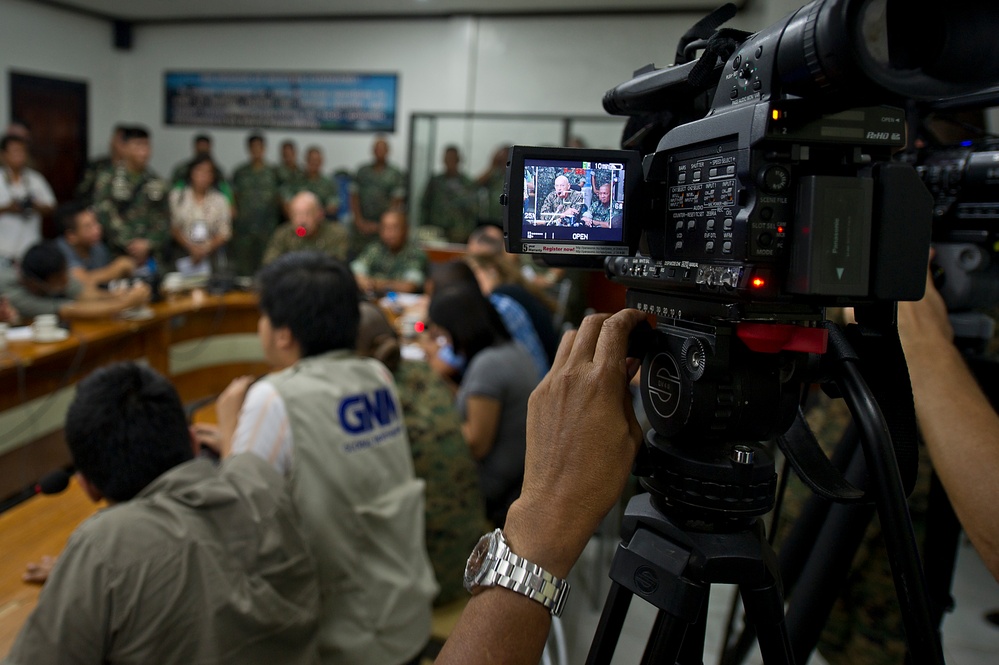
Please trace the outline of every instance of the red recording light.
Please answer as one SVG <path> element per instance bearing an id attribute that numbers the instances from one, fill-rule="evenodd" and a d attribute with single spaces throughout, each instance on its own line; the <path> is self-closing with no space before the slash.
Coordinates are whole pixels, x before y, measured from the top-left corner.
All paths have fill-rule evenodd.
<path id="1" fill-rule="evenodd" d="M 766 283 L 764 279 L 759 277 L 755 277 L 751 282 L 753 287 L 758 288 L 762 288 Z"/>
<path id="2" fill-rule="evenodd" d="M 298 237 L 305 237 L 307 234 L 307 230 L 302 226 L 300 226 L 296 228 L 295 232 Z"/>
<path id="3" fill-rule="evenodd" d="M 783 226 L 778 226 L 777 228 L 777 232 L 780 234 L 784 233 L 784 229 L 785 230 Z"/>
<path id="4" fill-rule="evenodd" d="M 416 321 L 414 325 L 414 331 L 417 333 L 421 333 L 425 331 L 425 326 L 424 322 L 420 321 Z"/>

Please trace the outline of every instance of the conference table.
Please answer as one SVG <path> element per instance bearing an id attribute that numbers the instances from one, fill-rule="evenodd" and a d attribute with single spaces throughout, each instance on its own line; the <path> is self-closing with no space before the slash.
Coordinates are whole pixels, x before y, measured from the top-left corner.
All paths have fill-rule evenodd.
<path id="1" fill-rule="evenodd" d="M 69 337 L 63 341 L 43 344 L 26 341 L 11 341 L 0 354 L 0 499 L 29 489 L 44 473 L 69 464 L 70 458 L 62 436 L 62 422 L 76 383 L 94 369 L 114 361 L 133 360 L 144 362 L 171 379 L 185 405 L 220 393 L 233 378 L 245 374 L 262 374 L 268 370 L 255 335 L 259 313 L 256 294 L 236 292 L 220 295 L 195 292 L 153 304 L 140 320 L 71 321 Z M 73 480 L 67 490 L 55 496 L 37 495 L 0 514 L 0 541 L 4 553 L 0 560 L 0 658 L 7 653 L 25 619 L 35 605 L 41 587 L 21 581 L 26 564 L 45 555 L 58 555 L 75 527 L 98 509 Z"/>

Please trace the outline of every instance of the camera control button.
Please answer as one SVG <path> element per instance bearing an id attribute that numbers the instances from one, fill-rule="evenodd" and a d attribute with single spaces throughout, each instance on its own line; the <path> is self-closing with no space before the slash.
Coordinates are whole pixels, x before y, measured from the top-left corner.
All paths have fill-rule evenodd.
<path id="1" fill-rule="evenodd" d="M 755 57 L 758 59 L 762 57 L 763 52 L 763 48 L 762 46 L 758 46 L 755 52 Z"/>
<path id="2" fill-rule="evenodd" d="M 696 221 L 694 220 L 689 220 L 687 224 L 687 229 L 693 231 L 696 227 Z"/>
<path id="3" fill-rule="evenodd" d="M 678 231 L 682 231 L 684 227 L 684 223 L 682 220 L 677 222 L 676 226 L 676 230 Z"/>
<path id="4" fill-rule="evenodd" d="M 730 92 L 730 98 L 732 99 L 736 99 L 739 95 L 739 91 L 737 87 L 733 87 Z"/>
<path id="5" fill-rule="evenodd" d="M 683 242 L 681 241 L 677 241 L 675 244 L 675 249 L 678 250 L 682 250 L 683 246 Z"/>
<path id="6" fill-rule="evenodd" d="M 754 81 L 753 82 L 752 86 L 753 90 L 760 90 L 762 87 L 762 83 L 763 82 L 758 79 Z"/>
<path id="7" fill-rule="evenodd" d="M 769 207 L 765 207 L 760 210 L 760 215 L 761 219 L 767 221 L 773 218 L 773 209 Z"/>
<path id="8" fill-rule="evenodd" d="M 723 253 L 728 254 L 732 253 L 732 241 L 724 241 L 722 245 L 722 249 Z"/>
<path id="9" fill-rule="evenodd" d="M 738 70 L 741 66 L 742 62 L 742 58 L 741 54 L 737 55 L 734 61 L 732 66 L 733 70 Z"/>
<path id="10" fill-rule="evenodd" d="M 714 231 L 715 227 L 715 223 L 716 223 L 714 219 L 709 219 L 706 223 L 706 230 L 710 232 L 710 231 Z"/>
<path id="11" fill-rule="evenodd" d="M 708 252 L 713 252 L 714 250 L 714 241 L 707 241 L 705 244 L 705 251 Z"/>
<path id="12" fill-rule="evenodd" d="M 733 226 L 733 220 L 730 218 L 726 218 L 723 223 L 723 226 L 724 230 L 731 230 Z"/>
<path id="13" fill-rule="evenodd" d="M 770 247 L 773 241 L 773 236 L 768 232 L 762 232 L 758 237 L 758 242 L 760 246 L 766 248 Z"/>

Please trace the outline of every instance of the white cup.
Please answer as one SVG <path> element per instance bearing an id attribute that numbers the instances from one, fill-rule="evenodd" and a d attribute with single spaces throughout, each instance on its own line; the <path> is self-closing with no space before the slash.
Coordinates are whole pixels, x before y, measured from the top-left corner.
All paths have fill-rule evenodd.
<path id="1" fill-rule="evenodd" d="M 57 329 L 58 321 L 57 315 L 51 314 L 43 314 L 35 317 L 32 326 L 32 333 L 35 338 L 47 338 L 52 337 Z"/>

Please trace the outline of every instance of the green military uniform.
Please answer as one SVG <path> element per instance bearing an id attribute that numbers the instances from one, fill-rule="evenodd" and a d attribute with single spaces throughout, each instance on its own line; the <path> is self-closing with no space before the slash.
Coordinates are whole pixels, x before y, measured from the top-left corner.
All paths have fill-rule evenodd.
<path id="1" fill-rule="evenodd" d="M 576 217 L 578 217 L 584 204 L 583 196 L 580 191 L 570 189 L 565 198 L 560 198 L 555 191 L 550 192 L 546 197 L 542 205 L 540 212 L 543 220 L 550 223 L 563 224 L 571 223 L 571 217 L 560 217 L 561 213 L 571 208 L 576 210 Z"/>
<path id="2" fill-rule="evenodd" d="M 360 167 L 349 191 L 357 194 L 362 217 L 367 220 L 378 222 L 384 212 L 388 210 L 393 200 L 397 198 L 401 199 L 405 197 L 405 176 L 400 170 L 388 164 L 378 170 L 373 164 Z M 357 256 L 364 248 L 377 239 L 377 235 L 361 236 L 355 229 L 352 246 L 352 253 Z"/>
<path id="3" fill-rule="evenodd" d="M 461 432 L 461 420 L 457 412 L 449 389 L 440 377 L 425 363 L 403 360 L 394 374 L 398 390 L 416 475 L 426 482 L 426 540 L 428 552 L 441 591 L 435 601 L 437 605 L 446 604 L 464 595 L 463 574 L 465 560 L 481 534 L 489 529 L 484 516 L 484 506 L 478 484 L 477 470 Z"/>
<path id="4" fill-rule="evenodd" d="M 302 176 L 302 171 L 297 167 L 293 169 L 283 164 L 279 164 L 276 168 L 279 189 L 287 186 L 297 181 Z"/>
<path id="5" fill-rule="evenodd" d="M 104 171 L 108 171 L 113 169 L 114 164 L 110 156 L 103 156 L 92 161 L 87 165 L 82 178 L 75 190 L 75 197 L 80 201 L 86 205 L 92 204 L 94 200 L 94 192 L 99 175 Z"/>
<path id="6" fill-rule="evenodd" d="M 249 162 L 238 167 L 233 173 L 233 187 L 237 213 L 233 226 L 233 234 L 229 244 L 229 251 L 237 275 L 253 275 L 261 265 L 264 251 L 272 233 L 281 219 L 277 168 L 264 163 L 259 169 Z"/>
<path id="7" fill-rule="evenodd" d="M 346 260 L 350 242 L 349 232 L 342 226 L 337 223 L 323 222 L 312 236 L 301 237 L 296 234 L 297 229 L 290 224 L 281 225 L 274 232 L 263 255 L 263 265 L 269 264 L 281 255 L 295 251 L 314 250 L 322 252 L 339 260 Z"/>
<path id="8" fill-rule="evenodd" d="M 297 194 L 303 191 L 308 191 L 316 195 L 328 219 L 332 217 L 325 210 L 331 206 L 340 207 L 338 188 L 332 181 L 321 175 L 311 179 L 303 173 L 291 181 L 283 185 L 281 189 L 281 196 L 284 201 L 289 201 Z"/>
<path id="9" fill-rule="evenodd" d="M 598 198 L 594 197 L 586 213 L 584 213 L 584 217 L 591 220 L 595 223 L 608 223 L 611 219 L 611 211 L 610 206 L 602 203 Z"/>
<path id="10" fill-rule="evenodd" d="M 422 287 L 425 280 L 428 263 L 428 259 L 424 251 L 412 243 L 408 243 L 397 253 L 393 253 L 381 242 L 376 242 L 369 245 L 351 264 L 351 268 L 355 274 L 381 279 L 400 280 L 414 283 Z"/>
<path id="11" fill-rule="evenodd" d="M 124 254 L 128 243 L 136 238 L 150 241 L 152 257 L 162 266 L 168 254 L 168 244 L 170 240 L 170 218 L 167 197 L 168 183 L 149 170 L 139 173 L 132 173 L 123 164 L 99 173 L 94 190 L 94 207 L 103 226 L 108 246 L 117 254 Z"/>
<path id="12" fill-rule="evenodd" d="M 473 182 L 467 176 L 460 174 L 453 176 L 441 173 L 431 178 L 427 185 L 422 201 L 420 225 L 429 225 L 442 229 L 448 242 L 466 243 L 470 232 L 475 226 L 477 208 Z"/>

